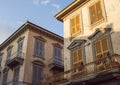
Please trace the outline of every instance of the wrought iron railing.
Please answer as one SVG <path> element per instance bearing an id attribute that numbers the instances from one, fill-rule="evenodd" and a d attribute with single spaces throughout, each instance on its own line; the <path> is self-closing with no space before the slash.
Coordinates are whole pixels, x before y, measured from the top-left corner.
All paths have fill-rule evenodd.
<path id="1" fill-rule="evenodd" d="M 23 58 L 24 54 L 24 53 L 20 51 L 19 53 L 18 51 L 14 53 L 9 57 L 8 56 L 7 61 L 11 60 L 17 57 L 19 57 Z"/>
<path id="2" fill-rule="evenodd" d="M 63 60 L 61 59 L 52 57 L 49 61 L 50 64 L 55 64 L 59 65 L 64 66 Z"/>
<path id="3" fill-rule="evenodd" d="M 54 85 L 54 83 L 62 83 L 70 80 L 79 79 L 81 78 L 92 74 L 93 75 L 101 73 L 106 71 L 106 72 L 113 69 L 118 68 L 120 67 L 120 55 L 116 54 L 113 54 L 115 55 L 105 57 L 94 61 L 84 65 L 83 67 L 79 66 L 80 67 L 73 68 L 69 70 L 62 73 L 56 74 L 53 76 L 49 77 L 49 81 L 53 83 L 53 84 Z"/>

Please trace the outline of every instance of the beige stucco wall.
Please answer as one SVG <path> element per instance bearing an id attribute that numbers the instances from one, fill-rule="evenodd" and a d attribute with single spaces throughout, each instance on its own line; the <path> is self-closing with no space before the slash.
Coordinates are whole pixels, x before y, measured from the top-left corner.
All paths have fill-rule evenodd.
<path id="1" fill-rule="evenodd" d="M 64 39 L 65 37 L 64 44 L 64 49 L 65 55 L 64 53 L 64 58 L 66 58 L 65 63 L 65 70 L 69 70 L 71 66 L 70 65 L 70 56 L 71 58 L 70 52 L 67 48 L 71 43 L 74 39 L 80 38 L 84 39 L 94 33 L 97 28 L 106 28 L 104 27 L 110 28 L 108 27 L 112 28 L 111 34 L 112 42 L 113 49 L 114 53 L 120 54 L 120 46 L 119 48 L 120 40 L 120 24 L 119 26 L 120 18 L 120 0 L 100 0 L 103 1 L 103 8 L 105 11 L 105 20 L 99 24 L 92 26 L 91 26 L 90 22 L 89 9 L 88 7 L 97 0 L 92 0 L 90 1 L 81 7 L 70 14 L 64 18 Z M 82 35 L 80 34 L 71 41 L 69 40 L 70 36 L 70 18 L 71 18 L 75 15 L 77 14 L 81 14 L 82 22 Z M 92 46 L 90 45 L 85 47 L 86 57 L 86 61 L 87 63 L 93 61 Z M 91 41 L 87 40 L 87 42 L 91 43 Z"/>
<path id="2" fill-rule="evenodd" d="M 25 69 L 24 81 L 31 83 L 32 83 L 32 79 L 33 67 L 33 63 L 31 63 L 35 60 L 37 60 L 43 62 L 44 64 L 43 69 L 44 67 L 44 76 L 45 74 L 52 75 L 52 70 L 50 73 L 50 69 L 48 65 L 49 65 L 50 60 L 53 56 L 53 49 L 54 51 L 53 47 L 53 43 L 58 43 L 63 47 L 63 44 L 58 42 L 58 41 L 52 39 L 48 37 L 46 37 L 46 36 L 39 33 L 37 33 L 33 31 L 30 30 L 29 33 L 28 41 L 27 46 L 27 55 L 25 61 L 26 62 Z M 42 36 L 42 39 L 43 37 L 46 41 L 45 44 L 44 55 L 44 59 L 38 58 L 32 55 L 34 55 L 34 50 L 35 40 L 34 36 Z M 63 49 L 62 50 L 62 58 L 63 56 Z"/>
<path id="3" fill-rule="evenodd" d="M 7 56 L 7 49 L 8 47 L 13 45 L 12 49 L 12 53 L 11 54 L 15 53 L 17 50 L 18 45 L 17 42 L 19 38 L 24 36 L 25 37 L 23 43 L 23 50 L 22 48 L 24 55 L 24 60 L 26 56 L 27 47 L 25 46 L 27 46 L 28 36 L 28 30 L 26 31 L 20 35 L 20 36 L 10 43 L 8 44 L 10 45 L 8 45 L 0 52 L 4 53 L 2 57 L 2 64 L 1 62 L 2 71 L 4 70 Z M 24 68 L 25 64 L 24 62 L 20 69 L 19 77 L 19 81 L 23 81 L 24 75 Z M 9 69 L 8 78 L 7 77 L 7 82 L 9 82 L 13 80 L 13 76 L 14 72 L 12 69 Z M 3 73 L 1 76 L 1 79 L 0 79 L 2 82 L 2 77 Z M 0 85 L 2 85 L 1 83 Z M 1 72 L 1 73 L 2 73 L 3 72 Z"/>

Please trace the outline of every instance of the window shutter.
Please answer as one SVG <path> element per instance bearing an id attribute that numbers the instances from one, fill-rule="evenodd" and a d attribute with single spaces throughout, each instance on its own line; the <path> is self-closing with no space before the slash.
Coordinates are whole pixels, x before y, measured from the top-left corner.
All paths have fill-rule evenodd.
<path id="1" fill-rule="evenodd" d="M 95 7 L 95 5 L 92 5 L 89 9 L 90 12 L 91 24 L 95 23 L 97 21 L 97 17 Z"/>
<path id="2" fill-rule="evenodd" d="M 78 15 L 74 18 L 76 18 L 76 32 L 79 32 L 80 30 L 80 15 Z"/>
<path id="3" fill-rule="evenodd" d="M 73 52 L 73 63 L 76 63 L 77 61 L 77 51 Z"/>
<path id="4" fill-rule="evenodd" d="M 16 67 L 14 70 L 14 74 L 13 81 L 13 85 L 18 85 L 19 73 L 20 67 Z"/>
<path id="5" fill-rule="evenodd" d="M 108 51 L 108 42 L 106 38 L 105 38 L 101 40 L 102 42 L 102 44 L 103 52 Z"/>
<path id="6" fill-rule="evenodd" d="M 78 52 L 78 60 L 81 61 L 82 61 L 82 49 L 79 49 Z"/>
<path id="7" fill-rule="evenodd" d="M 102 56 L 102 51 L 101 44 L 100 40 L 98 41 L 96 41 L 95 44 L 96 58 L 96 59 L 100 59 Z"/>
<path id="8" fill-rule="evenodd" d="M 99 20 L 103 18 L 102 12 L 102 9 L 100 0 L 96 3 L 96 9 L 98 21 Z"/>
<path id="9" fill-rule="evenodd" d="M 6 85 L 7 81 L 8 73 L 8 71 L 7 71 L 3 73 L 3 76 L 2 85 Z"/>
<path id="10" fill-rule="evenodd" d="M 75 32 L 75 19 L 73 17 L 71 20 L 71 34 L 72 36 Z"/>

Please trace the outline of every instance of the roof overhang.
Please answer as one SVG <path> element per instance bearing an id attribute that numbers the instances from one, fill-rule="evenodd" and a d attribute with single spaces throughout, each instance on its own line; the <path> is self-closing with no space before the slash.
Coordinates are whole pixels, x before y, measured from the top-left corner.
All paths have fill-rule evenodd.
<path id="1" fill-rule="evenodd" d="M 90 0 L 74 0 L 74 1 L 62 10 L 55 15 L 54 17 L 60 21 L 63 22 L 63 18 L 68 14 L 78 7 L 82 5 L 84 2 L 89 1 Z"/>

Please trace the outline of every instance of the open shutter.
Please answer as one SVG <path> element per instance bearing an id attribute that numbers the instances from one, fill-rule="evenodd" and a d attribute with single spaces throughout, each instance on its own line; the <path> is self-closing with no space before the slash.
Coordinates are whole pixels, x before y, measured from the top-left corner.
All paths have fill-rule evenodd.
<path id="1" fill-rule="evenodd" d="M 96 6 L 97 18 L 99 20 L 103 18 L 102 11 L 101 2 L 99 0 L 96 4 Z"/>

